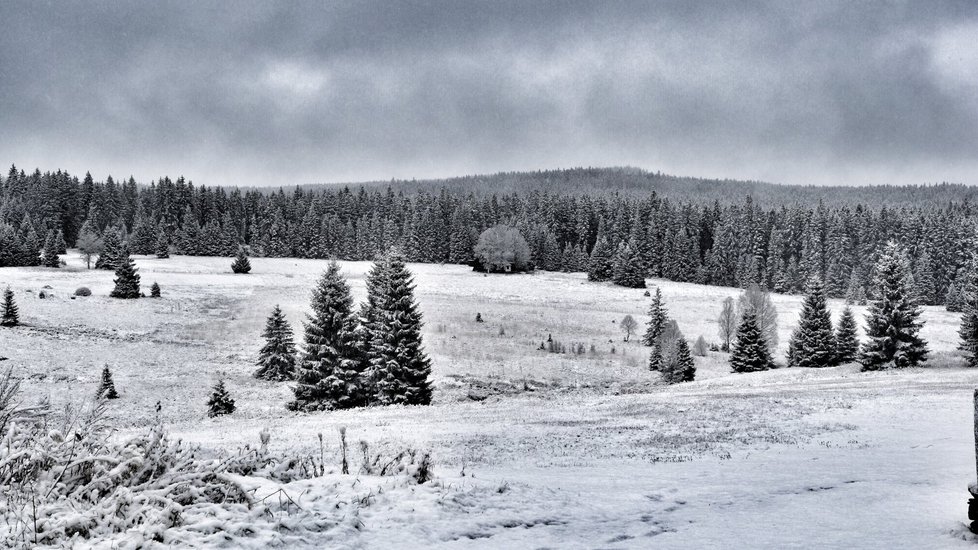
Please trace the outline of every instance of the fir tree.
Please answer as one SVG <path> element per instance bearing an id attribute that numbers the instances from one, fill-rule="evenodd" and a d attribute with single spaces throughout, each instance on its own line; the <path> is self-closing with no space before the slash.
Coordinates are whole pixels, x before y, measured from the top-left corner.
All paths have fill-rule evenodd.
<path id="1" fill-rule="evenodd" d="M 157 282 L 154 281 L 151 286 L 151 297 L 154 298 L 161 298 L 161 291 L 160 287 Z"/>
<path id="2" fill-rule="evenodd" d="M 375 324 L 372 328 L 372 339 L 369 359 L 376 387 L 375 400 L 381 404 L 427 405 L 431 403 L 432 391 L 429 379 L 431 370 L 430 361 L 423 349 L 421 336 L 422 316 L 415 301 L 413 280 L 401 257 L 396 254 L 389 254 L 383 261 L 384 277 L 379 288 L 376 301 L 377 307 Z"/>
<path id="3" fill-rule="evenodd" d="M 826 299 L 824 286 L 820 278 L 814 277 L 809 282 L 805 299 L 803 303 L 798 329 L 794 333 L 790 344 L 791 354 L 791 366 L 805 368 L 833 366 L 837 364 L 836 359 L 836 342 L 831 320 L 831 316 L 826 306 Z"/>
<path id="4" fill-rule="evenodd" d="M 295 399 L 289 405 L 289 409 L 306 411 L 355 407 L 365 404 L 363 362 L 360 358 L 355 339 L 356 320 L 352 313 L 352 299 L 348 285 L 340 273 L 340 265 L 332 261 L 312 292 L 311 306 L 313 313 L 307 317 L 304 334 L 304 349 L 297 380 L 298 384 L 294 389 Z"/>
<path id="5" fill-rule="evenodd" d="M 743 373 L 770 369 L 772 365 L 769 349 L 758 323 L 757 316 L 753 308 L 748 308 L 742 315 L 741 321 L 738 327 L 736 340 L 732 348 L 730 363 L 734 372 Z"/>
<path id="6" fill-rule="evenodd" d="M 115 271 L 116 278 L 114 280 L 115 286 L 109 297 L 127 299 L 135 299 L 140 297 L 140 277 L 138 273 L 138 269 L 128 253 L 128 251 L 123 250 L 118 266 Z"/>
<path id="7" fill-rule="evenodd" d="M 43 265 L 46 267 L 56 268 L 60 267 L 59 248 L 59 243 L 57 239 L 57 235 L 53 230 L 49 230 L 47 234 L 43 250 Z"/>
<path id="8" fill-rule="evenodd" d="M 119 396 L 116 390 L 110 369 L 107 364 L 102 370 L 100 384 L 96 393 L 96 399 L 117 399 Z"/>
<path id="9" fill-rule="evenodd" d="M 219 380 L 214 387 L 211 395 L 207 403 L 208 407 L 208 416 L 213 418 L 218 416 L 232 414 L 236 408 L 235 401 L 230 395 L 226 388 L 223 380 Z"/>
<path id="10" fill-rule="evenodd" d="M 862 348 L 860 359 L 864 370 L 878 370 L 888 368 L 902 368 L 915 366 L 925 362 L 928 352 L 926 344 L 918 335 L 922 324 L 918 319 L 921 311 L 913 299 L 913 290 L 908 287 L 909 263 L 905 252 L 893 241 L 886 245 L 875 267 L 876 275 L 874 286 L 876 298 L 869 307 L 866 330 L 867 341 Z"/>
<path id="11" fill-rule="evenodd" d="M 660 342 L 658 340 L 652 344 L 649 359 L 648 367 L 650 371 L 662 371 L 665 365 L 663 350 Z"/>
<path id="12" fill-rule="evenodd" d="M 852 309 L 847 305 L 843 311 L 836 332 L 836 359 L 839 364 L 843 364 L 853 362 L 858 358 L 859 346 L 856 321 Z"/>
<path id="13" fill-rule="evenodd" d="M 240 274 L 245 274 L 250 273 L 251 267 L 247 252 L 244 246 L 239 246 L 237 254 L 234 261 L 231 266 L 233 273 Z"/>
<path id="14" fill-rule="evenodd" d="M 9 327 L 19 326 L 19 316 L 18 307 L 14 300 L 14 293 L 8 286 L 4 293 L 3 307 L 2 316 L 0 316 L 0 326 Z"/>
<path id="15" fill-rule="evenodd" d="M 664 305 L 660 288 L 656 287 L 649 309 L 648 314 L 650 318 L 647 325 L 647 329 L 642 340 L 643 345 L 648 346 L 652 346 L 657 342 L 665 327 L 668 317 L 668 313 Z"/>
<path id="16" fill-rule="evenodd" d="M 292 327 L 287 321 L 280 307 L 276 305 L 268 319 L 263 333 L 266 343 L 260 350 L 258 362 L 259 368 L 254 374 L 255 378 L 274 381 L 294 380 L 296 375 L 296 349 L 294 344 Z"/>

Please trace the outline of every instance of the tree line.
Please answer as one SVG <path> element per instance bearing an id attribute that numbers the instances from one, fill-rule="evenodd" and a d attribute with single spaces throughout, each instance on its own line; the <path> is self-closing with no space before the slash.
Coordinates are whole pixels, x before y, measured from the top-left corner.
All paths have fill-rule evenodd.
<path id="1" fill-rule="evenodd" d="M 826 295 L 863 301 L 874 297 L 874 267 L 888 241 L 898 242 L 907 250 L 920 303 L 961 305 L 963 271 L 967 269 L 976 240 L 975 211 L 966 195 L 950 192 L 941 186 L 916 188 L 919 206 L 870 208 L 861 204 L 796 204 L 762 208 L 749 196 L 735 203 L 677 200 L 651 193 L 517 191 L 499 194 L 484 188 L 466 190 L 446 186 L 432 192 L 423 188 L 413 192 L 379 187 L 259 190 L 198 186 L 183 179 L 162 178 L 142 186 L 133 180 L 96 182 L 89 174 L 80 180 L 64 172 L 27 174 L 13 166 L 0 183 L 0 265 L 37 265 L 51 256 L 42 250 L 84 245 L 89 250 L 108 240 L 122 240 L 133 254 L 234 255 L 241 244 L 260 256 L 370 260 L 396 245 L 411 262 L 471 263 L 478 236 L 487 228 L 502 224 L 514 227 L 527 239 L 531 261 L 538 268 L 555 271 L 589 272 L 597 280 L 612 279 L 628 286 L 647 276 L 714 285 L 748 287 L 754 284 L 777 292 L 802 293 L 812 276 L 824 281 Z M 964 198 L 941 203 L 936 197 Z"/>

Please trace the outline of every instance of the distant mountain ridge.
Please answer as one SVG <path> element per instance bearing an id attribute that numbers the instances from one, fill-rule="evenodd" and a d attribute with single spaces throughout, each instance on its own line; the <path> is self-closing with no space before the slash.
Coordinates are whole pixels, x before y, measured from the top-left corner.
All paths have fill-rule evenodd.
<path id="1" fill-rule="evenodd" d="M 653 192 L 665 198 L 703 203 L 718 201 L 722 204 L 742 203 L 748 194 L 760 205 L 768 207 L 799 204 L 816 204 L 821 200 L 826 206 L 861 205 L 872 208 L 935 205 L 942 205 L 952 202 L 973 202 L 978 196 L 978 187 L 949 183 L 905 186 L 889 185 L 859 186 L 799 186 L 747 180 L 717 179 L 670 175 L 631 167 L 579 168 L 472 175 L 438 179 L 421 179 L 360 182 L 307 184 L 298 186 L 306 190 L 364 187 L 370 189 L 392 187 L 396 192 L 413 193 L 422 190 L 433 193 L 443 188 L 453 191 L 470 191 L 475 194 L 545 192 L 556 194 L 608 194 L 643 195 Z"/>

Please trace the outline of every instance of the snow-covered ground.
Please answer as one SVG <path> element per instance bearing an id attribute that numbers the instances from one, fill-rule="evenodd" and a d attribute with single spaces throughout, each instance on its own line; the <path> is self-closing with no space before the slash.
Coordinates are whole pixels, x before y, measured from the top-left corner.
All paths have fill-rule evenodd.
<path id="1" fill-rule="evenodd" d="M 26 379 L 23 388 L 30 399 L 48 396 L 54 405 L 91 397 L 103 364 L 111 366 L 121 398 L 110 405 L 119 438 L 151 425 L 158 400 L 171 433 L 212 450 L 257 444 L 260 430 L 269 430 L 272 450 L 316 454 L 323 433 L 328 463 L 338 464 L 338 427 L 345 426 L 355 448 L 361 439 L 377 450 L 431 449 L 438 483 L 404 487 L 393 480 L 326 477 L 284 485 L 308 513 L 320 513 L 340 523 L 319 533 L 255 539 L 256 545 L 356 548 L 940 548 L 973 545 L 966 532 L 967 486 L 975 477 L 971 397 L 978 373 L 965 368 L 955 347 L 958 315 L 927 307 L 924 334 L 933 350 L 930 367 L 903 372 L 860 373 L 855 365 L 819 370 L 788 369 L 745 375 L 731 375 L 723 353 L 697 358 L 697 382 L 661 387 L 645 368 L 646 350 L 635 341 L 624 343 L 617 323 L 627 313 L 644 323 L 648 300 L 641 291 L 587 282 L 583 274 L 481 275 L 460 266 L 412 265 L 434 370 L 435 402 L 431 407 L 393 407 L 302 415 L 284 410 L 290 387 L 251 378 L 265 317 L 279 303 L 299 336 L 310 289 L 327 264 L 321 261 L 253 258 L 251 275 L 233 275 L 227 258 L 137 258 L 144 287 L 160 282 L 163 300 L 110 300 L 113 273 L 85 269 L 77 255 L 69 255 L 67 269 L 0 268 L 0 287 L 12 286 L 26 326 L 0 331 L 0 357 Z M 715 321 L 723 299 L 739 290 L 650 280 L 661 288 L 669 311 L 689 339 L 718 340 Z M 224 377 L 239 409 L 230 417 L 207 419 L 204 404 L 217 377 Z M 776 296 L 782 352 L 797 320 L 800 297 Z M 351 521 L 349 508 L 317 507 L 314 497 L 328 495 L 367 500 Z M 536 350 L 549 335 L 567 345 L 579 342 L 596 352 L 560 355 Z M 357 300 L 363 299 L 367 263 L 343 263 Z M 92 297 L 70 299 L 78 286 L 89 286 Z M 182 539 L 217 546 L 222 538 L 188 538 Z M 243 545 L 245 534 L 224 545 Z"/>

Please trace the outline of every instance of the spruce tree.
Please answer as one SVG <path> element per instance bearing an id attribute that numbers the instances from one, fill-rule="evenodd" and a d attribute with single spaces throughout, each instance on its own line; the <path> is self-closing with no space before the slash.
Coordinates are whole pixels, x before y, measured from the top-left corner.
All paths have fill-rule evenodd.
<path id="1" fill-rule="evenodd" d="M 968 367 L 978 367 L 978 286 L 973 275 L 966 278 L 970 282 L 962 291 L 963 310 L 960 327 L 958 333 L 960 337 L 959 349 L 964 352 Z"/>
<path id="2" fill-rule="evenodd" d="M 103 369 L 101 375 L 100 384 L 96 393 L 96 399 L 117 399 L 119 396 L 116 390 L 110 369 L 107 364 Z"/>
<path id="3" fill-rule="evenodd" d="M 163 259 L 169 258 L 169 252 L 170 242 L 166 232 L 161 227 L 157 233 L 155 245 L 155 253 L 158 259 Z"/>
<path id="4" fill-rule="evenodd" d="M 874 370 L 911 367 L 925 362 L 928 354 L 926 343 L 920 338 L 919 333 L 922 323 L 919 319 L 921 311 L 913 299 L 914 291 L 908 286 L 909 262 L 905 252 L 893 241 L 886 245 L 875 267 L 876 274 L 874 285 L 876 299 L 869 306 L 866 329 L 867 340 L 863 347 L 859 358 L 864 370 Z"/>
<path id="5" fill-rule="evenodd" d="M 154 281 L 151 286 L 151 292 L 150 296 L 153 298 L 161 298 L 161 289 L 157 282 Z"/>
<path id="6" fill-rule="evenodd" d="M 57 239 L 57 233 L 53 230 L 49 230 L 47 234 L 43 250 L 43 265 L 46 267 L 56 268 L 60 267 L 59 248 L 59 243 Z"/>
<path id="7" fill-rule="evenodd" d="M 239 246 L 237 254 L 234 261 L 231 266 L 233 273 L 238 274 L 245 274 L 250 273 L 251 267 L 247 252 L 244 246 Z"/>
<path id="8" fill-rule="evenodd" d="M 647 329 L 642 340 L 643 345 L 647 346 L 651 346 L 655 344 L 665 327 L 668 317 L 668 312 L 664 306 L 661 291 L 657 286 L 650 305 L 648 314 L 650 318 L 647 325 Z"/>
<path id="9" fill-rule="evenodd" d="M 374 398 L 378 404 L 395 404 L 426 405 L 431 403 L 432 391 L 429 379 L 431 368 L 430 361 L 424 351 L 421 336 L 422 316 L 415 301 L 413 279 L 399 254 L 392 253 L 382 260 L 384 275 L 379 288 L 375 289 L 377 307 L 375 324 L 371 330 L 372 339 L 369 359 L 375 386 Z"/>
<path id="10" fill-rule="evenodd" d="M 836 359 L 839 364 L 843 364 L 853 362 L 858 358 L 859 346 L 856 321 L 852 309 L 847 305 L 844 309 L 837 328 L 836 335 Z"/>
<path id="11" fill-rule="evenodd" d="M 356 320 L 352 313 L 352 299 L 348 285 L 340 273 L 340 265 L 332 261 L 312 292 L 311 306 L 313 313 L 307 317 L 304 334 L 304 349 L 297 379 L 298 383 L 294 390 L 295 399 L 289 404 L 289 409 L 307 411 L 346 408 L 363 405 L 366 401 L 363 386 L 363 368 L 365 364 L 360 358 L 355 339 Z"/>
<path id="12" fill-rule="evenodd" d="M 280 307 L 276 305 L 267 320 L 263 335 L 266 341 L 265 345 L 260 349 L 258 362 L 259 368 L 254 374 L 255 378 L 274 381 L 294 380 L 296 375 L 296 349 L 294 344 L 292 327 L 287 321 Z"/>
<path id="13" fill-rule="evenodd" d="M 127 299 L 135 299 L 140 297 L 140 277 L 138 273 L 138 269 L 126 250 L 123 250 L 115 272 L 116 277 L 114 280 L 115 286 L 109 297 Z"/>
<path id="14" fill-rule="evenodd" d="M 95 269 L 102 269 L 113 270 L 117 269 L 122 261 L 124 256 L 128 256 L 128 252 L 125 250 L 119 230 L 114 227 L 109 227 L 105 232 L 102 238 L 102 244 L 101 251 L 95 265 Z"/>
<path id="15" fill-rule="evenodd" d="M 664 357 L 661 343 L 658 339 L 652 344 L 649 359 L 649 371 L 662 371 L 664 366 Z"/>
<path id="16" fill-rule="evenodd" d="M 9 327 L 19 326 L 19 316 L 18 307 L 14 300 L 14 293 L 8 286 L 4 293 L 3 307 L 2 316 L 0 316 L 0 326 Z"/>
<path id="17" fill-rule="evenodd" d="M 767 343 L 758 324 L 757 315 L 751 307 L 742 313 L 741 321 L 738 327 L 736 339 L 732 349 L 730 363 L 734 372 L 742 373 L 766 370 L 772 368 L 772 362 Z"/>
<path id="18" fill-rule="evenodd" d="M 826 299 L 824 286 L 820 278 L 813 277 L 809 282 L 805 299 L 803 303 L 798 329 L 794 332 L 790 345 L 791 353 L 791 366 L 807 368 L 832 366 L 836 365 L 836 342 L 831 320 L 831 316 L 826 306 Z"/>
<path id="19" fill-rule="evenodd" d="M 670 355 L 669 359 L 662 369 L 662 379 L 669 384 L 692 381 L 695 379 L 695 362 L 692 356 L 687 342 L 685 338 L 681 336 L 675 340 L 673 351 Z"/>
<path id="20" fill-rule="evenodd" d="M 213 418 L 218 416 L 232 414 L 236 408 L 235 401 L 227 390 L 223 380 L 219 380 L 214 387 L 211 395 L 207 403 L 208 407 L 208 416 Z"/>
<path id="21" fill-rule="evenodd" d="M 627 243 L 620 246 L 618 251 L 614 258 L 612 280 L 617 285 L 629 288 L 646 288 L 645 271 L 639 258 L 631 243 Z"/>
<path id="22" fill-rule="evenodd" d="M 588 268 L 588 280 L 598 282 L 610 280 L 614 274 L 613 255 L 611 246 L 604 237 L 600 237 L 596 242 L 590 256 Z"/>

